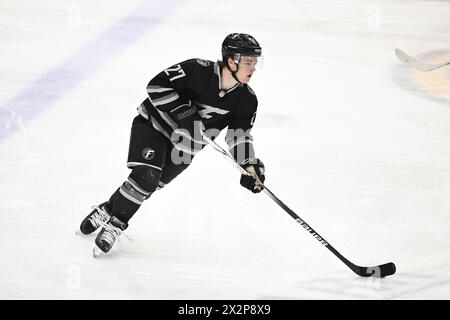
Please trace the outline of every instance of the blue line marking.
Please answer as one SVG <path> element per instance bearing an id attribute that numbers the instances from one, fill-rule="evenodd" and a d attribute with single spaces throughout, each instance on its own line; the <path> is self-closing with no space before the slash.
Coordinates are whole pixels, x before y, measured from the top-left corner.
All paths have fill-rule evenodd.
<path id="1" fill-rule="evenodd" d="M 23 129 L 26 125 L 43 111 L 72 90 L 76 89 L 79 85 L 83 81 L 109 61 L 135 42 L 143 35 L 159 24 L 173 11 L 186 0 L 176 0 L 154 1 L 145 0 L 140 3 L 131 13 L 119 20 L 97 37 L 89 42 L 65 61 L 40 77 L 8 101 L 0 105 L 0 143 L 16 132 Z"/>

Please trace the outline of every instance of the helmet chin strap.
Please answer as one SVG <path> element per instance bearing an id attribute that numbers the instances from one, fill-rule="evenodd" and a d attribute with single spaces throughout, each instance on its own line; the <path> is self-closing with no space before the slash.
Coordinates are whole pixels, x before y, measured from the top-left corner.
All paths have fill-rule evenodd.
<path id="1" fill-rule="evenodd" d="M 236 64 L 237 68 L 236 71 L 232 71 L 228 63 L 228 60 L 226 64 L 227 69 L 231 72 L 233 78 L 240 84 L 242 84 L 242 83 L 238 78 L 236 74 L 237 73 L 239 68 L 239 64 Z"/>
<path id="2" fill-rule="evenodd" d="M 242 84 L 240 80 L 238 78 L 236 74 L 238 70 L 234 71 L 236 72 L 231 71 L 231 73 L 234 79 L 240 84 Z"/>

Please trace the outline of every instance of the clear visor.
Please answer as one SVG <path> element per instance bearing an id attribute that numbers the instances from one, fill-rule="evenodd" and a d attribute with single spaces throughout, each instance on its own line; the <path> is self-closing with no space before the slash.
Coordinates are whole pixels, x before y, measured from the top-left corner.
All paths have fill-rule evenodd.
<path id="1" fill-rule="evenodd" d="M 234 62 L 238 64 L 240 66 L 238 67 L 250 68 L 254 68 L 258 70 L 262 69 L 263 65 L 263 57 L 262 55 L 257 57 L 255 56 L 248 56 L 237 54 L 234 57 Z"/>

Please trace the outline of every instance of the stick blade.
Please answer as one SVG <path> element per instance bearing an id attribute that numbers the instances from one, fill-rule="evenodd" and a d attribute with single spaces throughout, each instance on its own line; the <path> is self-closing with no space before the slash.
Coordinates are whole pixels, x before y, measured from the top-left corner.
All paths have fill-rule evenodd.
<path id="1" fill-rule="evenodd" d="M 354 272 L 360 276 L 365 277 L 371 277 L 382 278 L 395 274 L 396 270 L 396 266 L 393 262 L 389 262 L 389 263 L 371 267 L 364 267 L 354 266 L 357 267 L 353 269 Z"/>
<path id="2" fill-rule="evenodd" d="M 389 276 L 395 274 L 396 270 L 396 265 L 392 262 L 390 262 L 385 264 L 379 266 L 379 268 L 380 272 L 378 276 L 376 273 L 372 276 L 376 277 L 385 278 L 383 277 Z"/>
<path id="3" fill-rule="evenodd" d="M 408 65 L 416 69 L 421 71 L 428 72 L 439 68 L 446 65 L 446 63 L 432 64 L 431 64 L 424 62 L 418 60 L 409 55 L 402 50 L 398 48 L 395 49 L 395 54 L 399 60 L 403 63 Z"/>
<path id="4" fill-rule="evenodd" d="M 409 64 L 411 61 L 416 60 L 407 54 L 402 50 L 398 48 L 396 48 L 394 52 L 395 52 L 396 57 L 403 63 L 405 64 Z"/>
<path id="5" fill-rule="evenodd" d="M 96 258 L 100 256 L 102 252 L 95 244 L 92 251 L 93 255 L 93 258 Z"/>

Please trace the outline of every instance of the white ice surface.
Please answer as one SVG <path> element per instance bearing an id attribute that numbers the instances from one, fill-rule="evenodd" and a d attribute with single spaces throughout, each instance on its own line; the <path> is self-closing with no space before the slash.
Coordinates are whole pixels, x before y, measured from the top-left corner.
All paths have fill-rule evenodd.
<path id="1" fill-rule="evenodd" d="M 181 1 L 170 15 L 48 107 L 41 114 L 0 144 L 0 299 L 450 299 L 450 66 L 426 77 L 405 67 L 393 56 L 396 46 L 415 56 L 429 58 L 450 57 L 450 2 L 397 0 L 223 1 Z M 257 72 L 251 83 L 259 98 L 259 110 L 253 133 L 257 155 L 266 163 L 268 187 L 337 249 L 355 264 L 368 266 L 393 261 L 398 266 L 396 275 L 380 280 L 357 277 L 264 194 L 254 195 L 239 186 L 239 173 L 210 147 L 199 154 L 189 169 L 146 202 L 131 221 L 127 236 L 108 256 L 92 259 L 91 251 L 94 237 L 82 237 L 74 234 L 91 205 L 105 201 L 125 179 L 129 171 L 125 166 L 131 121 L 146 94 L 145 85 L 158 72 L 176 62 L 193 57 L 219 59 L 221 40 L 230 32 L 251 32 L 262 44 L 265 58 L 263 70 Z M 0 106 L 30 87 L 37 78 L 61 64 L 138 5 L 140 1 L 19 1 L 0 3 Z M 156 8 L 162 1 L 146 1 Z M 20 112 L 13 120 L 20 122 Z"/>

